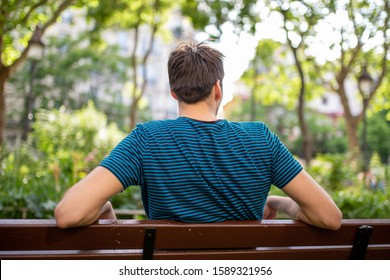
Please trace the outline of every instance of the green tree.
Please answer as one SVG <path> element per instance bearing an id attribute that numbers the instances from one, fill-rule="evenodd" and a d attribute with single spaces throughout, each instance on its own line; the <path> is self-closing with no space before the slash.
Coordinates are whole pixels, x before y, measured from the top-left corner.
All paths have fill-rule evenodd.
<path id="1" fill-rule="evenodd" d="M 300 86 L 298 90 L 299 94 L 297 98 L 297 112 L 299 119 L 299 126 L 304 139 L 303 144 L 303 155 L 308 165 L 310 163 L 312 152 L 312 142 L 310 133 L 305 118 L 304 110 L 305 108 L 305 98 L 307 79 L 303 64 L 304 58 L 303 52 L 305 41 L 305 37 L 310 34 L 311 29 L 318 18 L 306 5 L 304 1 L 280 1 L 265 1 L 265 3 L 272 2 L 273 9 L 264 7 L 264 10 L 268 11 L 268 15 L 272 12 L 277 12 L 281 14 L 283 21 L 283 28 L 286 34 L 287 44 L 292 52 L 299 79 Z M 194 9 L 195 4 L 191 1 L 185 4 L 183 8 L 184 13 L 192 16 L 195 27 L 204 27 L 211 24 L 216 25 L 220 36 L 221 31 L 220 26 L 227 21 L 232 21 L 237 27 L 237 33 L 244 30 L 254 33 L 256 30 L 255 26 L 261 17 L 257 8 L 259 1 L 205 1 L 201 0 L 197 1 L 199 5 Z M 261 66 L 258 61 L 259 57 L 259 46 L 256 51 L 256 55 L 252 62 L 253 71 L 251 77 L 255 82 L 252 88 L 252 100 L 251 113 L 252 119 L 255 115 L 255 93 L 257 90 L 257 86 L 259 70 Z M 209 17 L 209 21 L 204 17 Z"/>
<path id="2" fill-rule="evenodd" d="M 390 38 L 388 30 L 390 30 L 390 2 L 385 0 L 378 1 L 368 0 L 344 1 L 340 0 L 332 1 L 324 0 L 316 2 L 291 0 L 281 1 L 259 1 L 255 0 L 241 1 L 247 7 L 253 7 L 250 11 L 244 9 L 240 11 L 229 12 L 227 5 L 233 5 L 233 1 L 216 1 L 194 0 L 189 2 L 190 9 L 183 8 L 184 11 L 191 10 L 188 14 L 192 16 L 193 20 L 198 22 L 198 27 L 204 27 L 208 25 L 220 26 L 227 21 L 238 22 L 238 27 L 250 26 L 247 30 L 255 30 L 259 19 L 266 20 L 269 15 L 277 13 L 281 16 L 281 25 L 286 32 L 286 44 L 297 54 L 296 61 L 297 70 L 306 68 L 297 66 L 303 62 L 308 62 L 311 68 L 315 68 L 317 73 L 309 78 L 316 78 L 314 82 L 335 93 L 339 96 L 343 107 L 347 133 L 349 150 L 353 152 L 359 150 L 359 138 L 357 132 L 357 128 L 367 108 L 377 94 L 383 90 L 382 84 L 386 84 Z M 371 71 L 375 73 L 376 79 L 361 113 L 355 116 L 352 112 L 350 98 L 352 92 L 348 92 L 347 82 L 353 82 L 359 74 L 363 64 L 368 64 Z M 301 86 L 300 92 L 304 93 L 302 85 L 307 82 L 300 72 Z M 384 88 L 386 96 L 388 104 L 388 92 Z M 325 52 L 331 55 L 324 58 Z M 257 12 L 259 16 L 252 16 Z"/>
<path id="3" fill-rule="evenodd" d="M 88 37 L 82 33 L 77 38 L 73 39 L 68 35 L 64 35 L 60 38 L 56 37 L 50 37 L 46 39 L 45 55 L 38 65 L 36 74 L 34 80 L 34 92 L 29 88 L 31 76 L 29 63 L 26 63 L 17 70 L 17 74 L 12 77 L 9 82 L 10 90 L 13 94 L 8 99 L 9 108 L 8 117 L 20 123 L 28 121 L 32 123 L 34 119 L 28 118 L 29 111 L 27 108 L 31 105 L 33 115 L 35 115 L 36 108 L 49 109 L 58 109 L 64 105 L 71 110 L 78 109 L 85 105 L 88 99 L 93 100 L 97 106 L 105 111 L 115 114 L 113 107 L 116 103 L 122 102 L 115 97 L 122 95 L 120 91 L 112 87 L 112 84 L 124 84 L 126 79 L 125 66 L 124 59 L 119 53 L 118 47 L 113 46 L 101 48 L 95 48 L 88 45 Z M 103 92 L 108 96 L 112 96 L 111 103 L 105 104 L 96 97 L 97 91 Z M 83 92 L 76 91 L 76 87 L 81 79 L 88 85 Z M 22 99 L 25 103 L 25 111 L 17 110 L 18 104 Z M 114 121 L 119 124 L 124 123 L 124 116 L 120 114 Z M 29 132 L 28 125 L 25 135 Z M 115 119 L 110 118 L 111 122 Z"/>
<path id="4" fill-rule="evenodd" d="M 318 20 L 318 16 L 311 11 L 312 9 L 305 1 L 299 2 L 295 2 L 279 0 L 277 9 L 283 17 L 283 28 L 286 34 L 287 44 L 291 50 L 294 58 L 294 62 L 299 78 L 300 83 L 299 90 L 297 110 L 299 125 L 303 141 L 302 147 L 303 153 L 303 157 L 307 165 L 309 165 L 312 158 L 313 142 L 312 137 L 305 116 L 305 107 L 308 75 L 304 68 L 304 51 L 307 37 L 311 35 L 312 29 Z"/>
<path id="5" fill-rule="evenodd" d="M 390 40 L 390 36 L 388 31 L 390 28 L 390 2 L 385 0 L 379 1 L 360 0 L 347 2 L 339 1 L 334 1 L 333 5 L 327 5 L 325 0 L 318 8 L 316 12 L 320 14 L 322 18 L 321 23 L 324 28 L 330 28 L 334 36 L 328 41 L 323 43 L 324 51 L 329 51 L 337 55 L 334 60 L 328 59 L 324 65 L 316 64 L 320 78 L 322 78 L 323 85 L 337 94 L 340 98 L 344 111 L 349 150 L 353 153 L 359 150 L 359 143 L 358 126 L 362 119 L 370 104 L 379 93 L 384 90 L 388 92 L 382 85 L 387 83 L 386 78 L 388 70 L 388 59 Z M 370 90 L 366 103 L 363 103 L 363 109 L 359 114 L 354 115 L 351 108 L 350 95 L 347 88 L 347 82 L 357 79 L 360 74 L 363 65 L 369 65 L 369 69 L 375 78 L 374 84 Z M 333 77 L 327 80 L 323 79 L 326 73 L 332 73 Z M 338 18 L 337 22 L 333 21 Z M 318 32 L 317 36 L 321 36 Z"/>
<path id="6" fill-rule="evenodd" d="M 359 150 L 359 137 L 357 128 L 375 95 L 380 95 L 381 85 L 386 79 L 390 38 L 388 31 L 390 27 L 390 5 L 388 1 L 370 1 L 364 0 L 347 2 L 343 1 L 321 1 L 315 5 L 310 1 L 269 1 L 270 12 L 279 12 L 283 20 L 283 28 L 286 33 L 286 42 L 292 51 L 300 79 L 300 90 L 298 106 L 298 115 L 305 148 L 305 160 L 310 159 L 311 141 L 303 111 L 305 98 L 306 85 L 309 81 L 321 84 L 325 88 L 336 93 L 340 98 L 344 111 L 349 150 L 353 154 Z M 363 103 L 363 110 L 357 116 L 352 113 L 350 98 L 354 95 L 348 92 L 347 82 L 355 81 L 363 64 L 369 64 L 372 70 L 378 73 L 366 103 Z M 313 46 L 321 46 L 323 52 L 333 52 L 334 58 L 321 58 L 320 53 L 313 51 Z M 331 29 L 332 35 L 325 35 L 321 32 Z M 329 40 L 321 40 L 321 36 L 328 36 Z M 334 76 L 329 79 L 324 79 L 330 74 Z"/>
<path id="7" fill-rule="evenodd" d="M 183 1 L 181 5 L 182 14 L 189 17 L 192 21 L 194 28 L 198 30 L 204 30 L 209 26 L 215 27 L 216 31 L 209 35 L 218 39 L 222 33 L 221 26 L 227 22 L 231 22 L 235 28 L 236 33 L 239 33 L 243 30 L 253 33 L 256 31 L 255 24 L 253 24 L 260 21 L 259 9 L 257 5 L 257 1 L 251 0 L 191 0 L 187 1 Z"/>
<path id="8" fill-rule="evenodd" d="M 98 5 L 89 8 L 89 17 L 94 20 L 95 30 L 93 34 L 99 42 L 99 32 L 107 28 L 118 28 L 124 30 L 133 30 L 133 36 L 130 40 L 130 44 L 132 49 L 129 61 L 130 68 L 132 75 L 131 99 L 132 97 L 129 113 L 130 125 L 130 129 L 134 128 L 137 122 L 138 107 L 141 100 L 144 95 L 147 85 L 148 68 L 147 67 L 149 58 L 154 47 L 156 36 L 162 30 L 162 26 L 166 23 L 168 16 L 168 12 L 178 3 L 172 0 L 120 0 L 113 2 L 110 0 L 97 0 Z M 147 47 L 143 53 L 139 54 L 141 26 L 149 26 L 149 38 L 147 42 Z"/>
<path id="9" fill-rule="evenodd" d="M 305 159 L 308 165 L 315 152 L 314 150 L 315 135 L 311 136 L 309 144 L 307 139 L 302 132 L 302 123 L 304 123 L 307 131 L 312 131 L 310 120 L 307 120 L 307 113 L 304 113 L 304 107 L 305 99 L 311 99 L 322 95 L 324 90 L 315 83 L 315 76 L 314 69 L 309 61 L 300 61 L 301 70 L 305 72 L 300 75 L 294 59 L 289 59 L 292 55 L 289 47 L 282 44 L 271 39 L 264 39 L 259 41 L 254 58 L 251 62 L 251 66 L 242 76 L 243 81 L 252 88 L 251 97 L 251 113 L 257 107 L 275 105 L 284 106 L 285 110 L 295 110 L 297 112 L 297 121 L 293 124 L 301 128 L 301 134 L 300 141 L 295 144 L 294 151 Z M 305 89 L 305 93 L 303 96 L 302 87 L 302 78 L 308 81 L 304 81 Z M 272 111 L 266 113 L 272 116 Z M 273 122 L 272 117 L 268 122 Z"/>
<path id="10" fill-rule="evenodd" d="M 26 59 L 32 45 L 31 37 L 40 40 L 49 27 L 55 23 L 63 11 L 73 4 L 76 0 L 64 0 L 60 1 L 54 0 L 38 0 L 24 1 L 2 0 L 0 4 L 0 144 L 2 144 L 4 139 L 5 120 L 6 116 L 5 89 L 5 85 L 10 77 L 14 74 L 17 69 Z"/>

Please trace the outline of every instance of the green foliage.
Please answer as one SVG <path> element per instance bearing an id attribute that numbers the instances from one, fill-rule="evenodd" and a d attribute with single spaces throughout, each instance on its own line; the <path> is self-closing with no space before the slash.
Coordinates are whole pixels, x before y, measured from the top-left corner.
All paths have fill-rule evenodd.
<path id="1" fill-rule="evenodd" d="M 30 136 L 29 141 L 2 154 L 0 170 L 2 178 L 0 185 L 0 209 L 17 209 L 25 207 L 31 210 L 28 217 L 37 218 L 52 217 L 52 212 L 56 204 L 62 196 L 66 189 L 81 179 L 99 163 L 125 135 L 117 129 L 116 125 L 108 123 L 105 115 L 97 111 L 93 104 L 89 103 L 86 108 L 72 112 L 67 112 L 63 109 L 50 111 L 41 111 L 34 126 L 34 130 Z M 16 210 L 12 212 L 2 211 L 0 217 L 17 217 L 21 214 Z"/>
<path id="2" fill-rule="evenodd" d="M 387 140 L 390 139 L 390 120 L 386 120 L 386 115 L 389 114 L 390 110 L 383 110 L 368 117 L 367 124 L 367 138 L 369 153 L 372 154 L 376 152 L 380 155 L 382 162 L 387 162 L 390 157 L 390 141 Z M 361 135 L 361 128 L 359 131 L 359 135 Z"/>
<path id="3" fill-rule="evenodd" d="M 255 23 L 259 21 L 259 9 L 257 5 L 257 1 L 251 0 L 188 0 L 182 2 L 182 6 L 181 10 L 182 14 L 190 18 L 194 27 L 199 30 L 207 30 L 206 27 L 213 26 L 216 32 L 212 32 L 211 36 L 218 38 L 221 34 L 221 27 L 224 23 L 228 22 L 232 23 L 237 34 L 244 30 L 248 32 L 255 33 Z"/>
<path id="4" fill-rule="evenodd" d="M 2 31 L 0 35 L 2 43 L 0 52 L 1 54 L 0 60 L 2 65 L 7 66 L 14 64 L 16 60 L 20 58 L 23 51 L 26 47 L 34 31 L 38 26 L 45 30 L 51 25 L 55 23 L 59 15 L 67 7 L 77 1 L 73 0 L 63 0 L 65 1 L 51 0 L 44 1 L 36 0 L 31 0 L 29 1 L 2 1 L 0 7 L 0 28 Z"/>
<path id="5" fill-rule="evenodd" d="M 332 119 L 331 117 L 314 112 L 309 111 L 306 115 L 307 122 L 312 139 L 313 151 L 313 156 L 316 156 L 318 154 L 338 154 L 347 152 L 348 146 L 346 137 L 345 126 L 345 122 L 341 119 Z M 299 136 L 294 142 L 289 144 L 291 148 L 292 153 L 301 156 L 302 154 L 302 142 L 303 140 L 301 136 Z M 295 122 L 291 125 L 297 125 Z"/>
<path id="6" fill-rule="evenodd" d="M 59 199 L 58 192 L 50 190 L 54 187 L 52 176 L 42 160 L 36 154 L 31 152 L 31 145 L 27 142 L 10 153 L 2 155 L 0 170 L 2 179 L 0 183 L 0 209 L 15 208 L 21 208 L 26 207 L 33 210 L 35 214 L 29 213 L 29 218 L 34 217 L 41 218 L 46 208 L 53 207 L 55 201 Z M 10 212 L 1 212 L 0 217 L 20 218 L 20 214 L 17 210 Z"/>
<path id="7" fill-rule="evenodd" d="M 311 165 L 307 170 L 330 194 L 342 212 L 345 219 L 356 218 L 390 218 L 390 195 L 389 188 L 390 182 L 389 178 L 385 177 L 385 167 L 381 164 L 378 156 L 374 156 L 371 161 L 371 167 L 376 178 L 375 184 L 369 189 L 362 188 L 363 184 L 362 178 L 358 178 L 363 174 L 356 175 L 357 164 L 349 162 L 345 154 L 327 154 L 325 155 L 319 155 L 312 161 Z M 381 172 L 374 171 L 375 168 Z"/>
<path id="8" fill-rule="evenodd" d="M 135 28 L 142 25 L 147 25 L 151 26 L 155 24 L 161 24 L 161 25 L 167 21 L 169 14 L 174 6 L 178 4 L 178 2 L 173 0 L 119 0 L 115 1 L 107 0 L 98 0 L 96 5 L 88 5 L 87 17 L 94 21 L 94 31 L 100 31 L 105 28 L 112 27 L 121 28 L 126 30 Z"/>
<path id="9" fill-rule="evenodd" d="M 343 219 L 374 218 L 390 218 L 390 193 L 389 189 L 390 183 L 389 177 L 377 177 L 381 183 L 380 187 L 367 189 L 362 187 L 363 183 L 361 178 L 358 177 L 354 171 L 355 167 L 347 161 L 345 155 L 339 154 L 318 155 L 312 162 L 312 165 L 305 170 L 323 187 L 324 187 L 331 196 L 343 214 Z M 271 195 L 286 195 L 281 191 L 275 187 L 270 190 Z M 374 156 L 372 162 L 376 161 Z M 288 218 L 282 215 L 281 218 Z M 390 169 L 388 165 L 386 170 Z M 376 165 L 373 163 L 372 166 Z"/>
<path id="10" fill-rule="evenodd" d="M 355 167 L 349 162 L 345 154 L 322 154 L 324 155 L 319 155 L 312 161 L 310 166 L 306 168 L 310 174 L 318 181 L 320 185 L 331 191 L 337 191 L 335 190 L 345 189 L 347 186 L 356 185 L 358 184 L 358 179 L 356 175 Z"/>
<path id="11" fill-rule="evenodd" d="M 98 94 L 104 92 L 107 97 L 111 97 L 97 103 L 99 109 L 109 112 L 109 119 L 124 128 L 124 121 L 128 108 L 124 108 L 121 89 L 127 79 L 126 68 L 126 58 L 120 55 L 119 47 L 113 46 L 98 49 L 88 46 L 88 38 L 84 33 L 73 40 L 70 35 L 65 35 L 60 38 L 50 37 L 46 39 L 45 56 L 36 65 L 37 70 L 34 79 L 34 108 L 57 109 L 64 105 L 71 110 L 75 110 L 85 105 L 89 99 L 96 100 Z M 23 110 L 16 110 L 15 106 L 20 106 L 20 100 L 28 100 L 27 95 L 30 89 L 31 71 L 31 60 L 27 59 L 27 63 L 23 64 L 11 78 L 9 84 L 12 93 L 7 98 L 9 108 L 7 112 L 9 118 L 18 123 L 25 118 L 27 113 Z M 85 90 L 76 89 L 81 80 L 86 81 Z"/>
<path id="12" fill-rule="evenodd" d="M 264 106 L 282 105 L 290 109 L 294 108 L 296 104 L 297 95 L 299 87 L 299 80 L 293 64 L 283 61 L 286 57 L 286 49 L 279 43 L 273 40 L 269 39 L 259 41 L 254 59 L 250 63 L 250 67 L 245 71 L 241 79 L 252 89 L 251 95 L 254 95 L 254 100 Z"/>
<path id="13" fill-rule="evenodd" d="M 335 202 L 339 207 L 343 214 L 343 219 L 372 218 L 390 218 L 390 193 L 388 190 L 384 191 L 370 191 L 365 189 L 353 188 L 355 189 L 350 189 L 338 191 L 332 196 Z"/>

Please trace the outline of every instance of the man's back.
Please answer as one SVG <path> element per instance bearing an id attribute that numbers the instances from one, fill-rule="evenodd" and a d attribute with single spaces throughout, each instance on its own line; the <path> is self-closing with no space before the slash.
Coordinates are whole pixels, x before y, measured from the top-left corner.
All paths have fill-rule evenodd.
<path id="1" fill-rule="evenodd" d="M 117 176 L 125 188 L 131 185 L 140 185 L 145 211 L 150 219 L 167 219 L 188 222 L 214 222 L 228 220 L 260 220 L 263 215 L 263 209 L 271 184 L 282 187 L 298 174 L 302 169 L 275 135 L 262 123 L 238 123 L 221 120 L 213 122 L 203 122 L 184 117 L 175 120 L 155 121 L 140 125 L 100 164 Z"/>
<path id="2" fill-rule="evenodd" d="M 63 228 L 87 225 L 99 219 L 116 219 L 115 213 L 109 199 L 131 185 L 141 185 L 145 210 L 150 219 L 170 219 L 188 222 L 211 222 L 227 220 L 258 219 L 274 219 L 280 211 L 295 219 L 299 219 L 309 224 L 324 228 L 336 229 L 340 227 L 342 214 L 331 198 L 311 176 L 307 174 L 279 140 L 265 125 L 258 123 L 231 123 L 217 119 L 217 113 L 222 102 L 224 70 L 222 53 L 202 43 L 182 42 L 170 54 L 168 61 L 168 72 L 171 97 L 178 101 L 179 116 L 177 120 L 152 122 L 139 126 L 115 148 L 105 160 L 82 180 L 73 185 L 65 194 L 55 209 L 55 215 L 58 226 Z M 288 197 L 276 196 L 267 196 L 271 184 L 279 186 Z"/>

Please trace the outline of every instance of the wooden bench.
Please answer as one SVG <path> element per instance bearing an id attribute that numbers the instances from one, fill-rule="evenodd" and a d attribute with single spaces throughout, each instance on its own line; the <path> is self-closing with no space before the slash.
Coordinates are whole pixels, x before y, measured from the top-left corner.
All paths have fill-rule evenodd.
<path id="1" fill-rule="evenodd" d="M 370 220 L 343 220 L 341 229 L 337 231 L 321 230 L 298 221 L 284 220 L 247 221 L 204 224 L 191 224 L 166 221 L 153 221 L 119 220 L 115 222 L 108 220 L 101 220 L 88 227 L 68 229 L 63 230 L 56 227 L 54 220 L 0 220 L 0 259 L 238 259 L 242 260 L 247 259 L 390 259 L 390 219 L 374 219 Z"/>

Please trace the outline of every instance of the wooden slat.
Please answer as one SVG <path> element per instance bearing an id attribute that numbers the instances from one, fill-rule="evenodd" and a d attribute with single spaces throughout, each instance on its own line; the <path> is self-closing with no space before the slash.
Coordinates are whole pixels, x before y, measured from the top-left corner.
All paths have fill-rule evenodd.
<path id="1" fill-rule="evenodd" d="M 22 251 L 4 252 L 0 254 L 1 259 L 14 260 L 66 260 L 70 259 L 75 260 L 91 260 L 108 259 L 119 260 L 123 259 L 134 260 L 142 260 L 142 251 L 138 253 L 126 252 L 117 253 L 113 251 L 109 252 L 96 250 L 90 251 L 79 251 L 75 252 L 70 250 L 58 251 L 50 250 L 48 251 L 27 251 L 29 252 Z"/>
<path id="2" fill-rule="evenodd" d="M 344 220 L 341 229 L 337 231 L 324 230 L 309 226 L 301 222 L 288 220 L 228 222 L 208 224 L 191 224 L 168 221 L 148 221 L 120 220 L 113 223 L 108 220 L 101 220 L 96 224 L 86 227 L 62 230 L 56 227 L 54 220 L 0 220 L 0 258 L 27 259 L 66 259 L 70 258 L 81 259 L 141 259 L 145 228 L 156 228 L 155 253 L 154 258 L 181 259 L 250 259 L 254 258 L 259 259 L 348 259 L 357 228 L 362 225 L 369 225 L 374 228 L 367 254 L 367 259 L 390 259 L 390 219 L 375 219 L 373 220 Z M 137 249 L 139 253 L 131 252 L 127 249 Z M 264 248 L 255 250 L 256 247 Z"/>
<path id="3" fill-rule="evenodd" d="M 156 252 L 154 258 L 154 259 L 159 260 L 263 260 L 299 260 L 314 259 L 321 260 L 344 259 L 348 259 L 350 250 L 348 248 L 330 249 L 321 248 L 317 250 L 282 250 L 284 249 L 276 250 L 262 251 L 250 250 L 241 250 L 219 251 L 215 250 L 195 251 Z"/>
<path id="4" fill-rule="evenodd" d="M 350 248 L 320 248 L 317 250 L 298 250 L 284 249 L 260 251 L 239 249 L 235 250 L 173 250 L 169 251 L 163 250 L 156 251 L 154 255 L 154 259 L 159 260 L 205 260 L 209 259 L 218 260 L 231 260 L 238 259 L 242 260 L 261 259 L 276 259 L 274 260 L 286 259 L 348 259 L 350 250 Z M 123 253 L 89 251 L 80 251 L 76 253 L 71 251 L 36 251 L 27 253 L 23 252 L 4 255 L 6 259 L 22 260 L 37 259 L 118 259 L 127 259 L 138 260 L 142 259 L 142 254 L 131 253 L 121 252 Z"/>
<path id="5" fill-rule="evenodd" d="M 144 229 L 148 227 L 157 229 L 155 249 L 186 249 L 229 248 L 249 248 L 265 246 L 287 246 L 352 245 L 359 223 L 345 223 L 339 231 L 330 231 L 311 227 L 299 222 L 286 221 L 285 223 L 280 222 L 273 224 L 256 222 L 205 224 L 188 224 L 156 222 L 139 222 L 110 224 L 103 221 L 98 225 L 94 225 L 87 227 L 62 230 L 56 227 L 52 221 L 39 223 L 35 220 L 32 225 L 25 221 L 19 225 L 0 222 L 0 250 L 58 250 L 75 249 L 82 250 L 105 249 L 139 249 L 143 248 Z M 370 244 L 383 244 L 390 243 L 389 223 L 385 224 L 377 221 L 365 223 L 374 226 L 374 230 Z"/>
<path id="6" fill-rule="evenodd" d="M 257 251 L 255 250 L 187 250 L 170 251 L 163 250 L 155 252 L 154 259 L 159 260 L 206 260 L 210 259 L 217 260 L 232 260 L 236 259 L 245 260 L 261 259 L 274 260 L 286 260 L 290 259 L 301 260 L 311 259 L 322 260 L 340 260 L 349 258 L 350 247 L 332 247 L 326 248 L 324 247 L 315 249 L 311 248 L 299 248 L 288 249 L 284 248 L 276 249 L 278 248 Z M 133 252 L 81 251 L 76 252 L 68 251 L 44 251 L 22 252 L 13 252 L 9 254 L 2 254 L 8 259 L 21 260 L 32 259 L 55 259 L 59 260 L 70 259 L 89 259 L 142 260 L 142 251 L 137 253 Z M 366 260 L 383 260 L 390 259 L 390 247 L 381 247 L 368 248 Z"/>
<path id="7" fill-rule="evenodd" d="M 0 250 L 64 250 L 68 249 L 81 250 L 108 249 L 139 249 L 143 248 L 144 229 L 137 227 L 121 227 L 123 228 L 101 226 L 103 227 L 87 227 L 62 230 L 53 226 L 46 227 L 42 226 L 38 227 L 21 226 L 21 227 L 0 228 Z"/>

